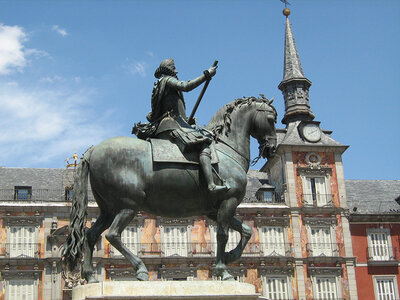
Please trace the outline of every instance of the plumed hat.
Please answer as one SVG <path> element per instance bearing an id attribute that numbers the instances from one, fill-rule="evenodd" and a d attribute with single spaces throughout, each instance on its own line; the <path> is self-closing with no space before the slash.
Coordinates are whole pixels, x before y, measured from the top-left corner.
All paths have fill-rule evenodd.
<path id="1" fill-rule="evenodd" d="M 156 70 L 154 74 L 155 78 L 159 78 L 163 75 L 176 76 L 177 72 L 178 73 L 175 68 L 174 60 L 171 58 L 167 59 L 166 59 L 161 62 L 159 67 Z"/>

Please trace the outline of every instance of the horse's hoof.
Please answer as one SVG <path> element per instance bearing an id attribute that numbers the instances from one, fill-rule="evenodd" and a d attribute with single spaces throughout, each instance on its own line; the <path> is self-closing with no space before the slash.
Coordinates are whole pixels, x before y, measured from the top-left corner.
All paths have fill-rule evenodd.
<path id="1" fill-rule="evenodd" d="M 148 281 L 149 279 L 149 274 L 146 272 L 139 272 L 141 273 L 137 273 L 136 276 L 137 280 L 142 281 Z"/>

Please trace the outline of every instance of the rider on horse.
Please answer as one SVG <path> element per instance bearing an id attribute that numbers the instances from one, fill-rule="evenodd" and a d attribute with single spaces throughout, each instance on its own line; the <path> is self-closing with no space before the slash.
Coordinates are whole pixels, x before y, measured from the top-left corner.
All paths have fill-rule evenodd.
<path id="1" fill-rule="evenodd" d="M 178 80 L 177 73 L 173 59 L 165 59 L 156 70 L 154 75 L 158 80 L 154 84 L 151 101 L 152 110 L 147 116 L 148 121 L 152 123 L 159 123 L 153 137 L 155 138 L 171 140 L 178 144 L 183 152 L 187 152 L 194 151 L 199 152 L 199 161 L 202 172 L 207 185 L 208 191 L 212 193 L 227 189 L 226 185 L 216 185 L 213 179 L 211 161 L 211 151 L 209 147 L 212 141 L 208 134 L 196 129 L 189 124 L 185 109 L 185 103 L 182 91 L 187 92 L 192 90 L 216 74 L 216 66 L 204 71 L 202 75 L 192 80 L 186 81 L 182 81 Z"/>

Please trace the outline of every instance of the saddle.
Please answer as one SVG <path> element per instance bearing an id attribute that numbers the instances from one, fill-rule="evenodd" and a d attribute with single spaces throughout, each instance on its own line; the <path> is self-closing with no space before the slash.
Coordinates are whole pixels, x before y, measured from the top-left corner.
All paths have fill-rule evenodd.
<path id="1" fill-rule="evenodd" d="M 168 140 L 162 139 L 155 139 L 151 138 L 147 140 L 151 143 L 153 162 L 165 163 L 169 162 L 189 164 L 199 164 L 199 154 L 197 151 L 187 152 L 182 152 L 178 145 Z M 217 164 L 219 161 L 217 153 L 215 149 L 214 143 L 210 144 L 211 156 L 211 164 Z"/>

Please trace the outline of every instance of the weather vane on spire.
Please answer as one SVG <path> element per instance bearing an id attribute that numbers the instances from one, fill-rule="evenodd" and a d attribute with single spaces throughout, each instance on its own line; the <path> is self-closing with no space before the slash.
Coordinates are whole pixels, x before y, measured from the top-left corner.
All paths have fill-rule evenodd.
<path id="1" fill-rule="evenodd" d="M 283 13 L 287 18 L 290 14 L 290 9 L 286 7 L 288 6 L 286 5 L 290 5 L 290 3 L 286 0 L 279 0 L 285 4 L 285 7 L 283 11 Z"/>

